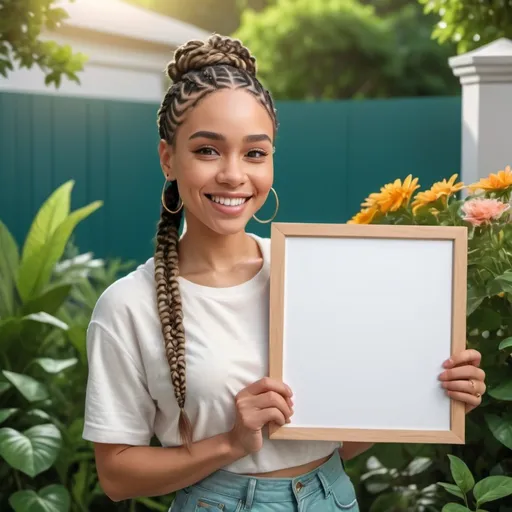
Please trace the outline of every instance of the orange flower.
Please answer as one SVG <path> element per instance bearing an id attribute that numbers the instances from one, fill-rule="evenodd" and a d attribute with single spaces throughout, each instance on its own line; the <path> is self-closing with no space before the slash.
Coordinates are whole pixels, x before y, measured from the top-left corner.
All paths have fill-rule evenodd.
<path id="1" fill-rule="evenodd" d="M 463 219 L 464 220 L 470 223 L 474 226 L 478 226 L 489 223 L 493 220 L 499 219 L 503 213 L 509 209 L 510 205 L 496 199 L 475 198 L 464 203 L 462 210 L 464 214 Z"/>
<path id="2" fill-rule="evenodd" d="M 372 208 L 367 208 L 360 211 L 360 212 L 353 216 L 353 218 L 346 223 L 351 224 L 370 224 L 374 218 L 377 213 L 378 209 L 374 207 Z"/>
<path id="3" fill-rule="evenodd" d="M 399 179 L 397 179 L 392 183 L 386 184 L 381 188 L 379 193 L 374 193 L 369 196 L 361 206 L 368 208 L 373 208 L 377 207 L 383 213 L 396 211 L 402 207 L 408 205 L 414 191 L 419 188 L 418 182 L 418 178 L 413 178 L 410 174 L 403 182 Z"/>
<path id="4" fill-rule="evenodd" d="M 491 174 L 486 178 L 482 178 L 477 183 L 467 186 L 473 192 L 477 190 L 483 190 L 488 192 L 497 191 L 502 191 L 507 189 L 512 186 L 512 171 L 510 165 L 506 166 L 504 170 L 500 170 L 497 174 Z"/>
<path id="5" fill-rule="evenodd" d="M 417 194 L 412 204 L 413 213 L 416 213 L 417 210 L 422 207 L 435 202 L 441 198 L 445 199 L 464 188 L 463 182 L 455 183 L 458 176 L 457 174 L 453 174 L 447 182 L 446 178 L 439 182 L 434 183 L 430 189 L 426 191 Z"/>

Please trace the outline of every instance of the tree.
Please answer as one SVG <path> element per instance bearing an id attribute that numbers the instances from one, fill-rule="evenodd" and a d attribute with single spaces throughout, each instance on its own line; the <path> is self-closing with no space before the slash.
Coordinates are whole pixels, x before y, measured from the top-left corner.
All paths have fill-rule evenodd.
<path id="1" fill-rule="evenodd" d="M 512 0 L 418 0 L 423 5 L 426 13 L 435 13 L 440 18 L 431 35 L 441 43 L 451 42 L 456 44 L 457 52 L 464 53 L 478 47 L 491 42 L 501 37 L 507 37 L 512 38 Z"/>
<path id="2" fill-rule="evenodd" d="M 52 6 L 56 0 L 0 0 L 0 72 L 4 77 L 8 77 L 8 72 L 13 70 L 16 62 L 20 67 L 29 69 L 36 65 L 45 73 L 45 83 L 49 85 L 54 83 L 56 87 L 60 86 L 63 74 L 69 79 L 79 83 L 78 72 L 82 71 L 86 58 L 83 54 L 73 53 L 71 48 L 67 45 L 60 45 L 52 41 L 41 39 L 41 32 L 45 29 L 52 30 L 58 27 L 63 20 L 67 18 L 67 14 L 64 9 Z"/>
<path id="3" fill-rule="evenodd" d="M 430 39 L 431 24 L 424 16 L 419 5 L 402 0 L 381 0 L 365 4 L 357 0 L 274 0 L 271 5 L 259 12 L 245 10 L 241 25 L 235 34 L 257 55 L 261 77 L 277 99 L 320 99 L 434 95 L 457 93 L 459 87 L 447 64 L 449 51 Z"/>
<path id="4" fill-rule="evenodd" d="M 242 40 L 258 58 L 259 72 L 261 77 L 277 99 L 328 99 L 348 97 L 385 96 L 388 88 L 384 77 L 399 70 L 394 70 L 392 39 L 384 21 L 376 16 L 371 6 L 362 6 L 355 0 L 333 0 L 329 2 L 314 0 L 278 0 L 259 13 L 249 9 L 243 13 L 241 26 L 234 35 Z"/>

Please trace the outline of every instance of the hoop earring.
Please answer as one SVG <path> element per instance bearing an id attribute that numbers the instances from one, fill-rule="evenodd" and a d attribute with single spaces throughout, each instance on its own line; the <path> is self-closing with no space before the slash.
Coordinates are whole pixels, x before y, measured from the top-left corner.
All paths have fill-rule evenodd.
<path id="1" fill-rule="evenodd" d="M 276 201 L 276 205 L 274 213 L 270 219 L 266 220 L 261 220 L 256 217 L 256 215 L 253 215 L 254 220 L 262 224 L 264 224 L 272 222 L 276 216 L 278 212 L 279 206 L 279 199 L 277 193 L 273 187 L 272 186 L 270 190 L 273 192 Z"/>
<path id="2" fill-rule="evenodd" d="M 168 182 L 167 179 L 164 183 L 163 190 L 162 188 L 161 202 L 164 209 L 169 213 L 173 215 L 178 213 L 182 208 L 183 206 L 183 202 L 180 196 L 178 203 L 178 208 L 174 211 L 170 210 L 167 206 L 165 200 L 165 196 L 166 186 Z"/>

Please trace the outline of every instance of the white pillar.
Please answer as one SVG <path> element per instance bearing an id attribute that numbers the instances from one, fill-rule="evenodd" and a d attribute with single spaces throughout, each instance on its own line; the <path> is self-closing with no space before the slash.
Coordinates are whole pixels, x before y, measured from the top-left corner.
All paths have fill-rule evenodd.
<path id="1" fill-rule="evenodd" d="M 466 54 L 450 58 L 449 63 L 455 76 L 459 76 L 462 87 L 462 160 L 461 179 L 467 184 L 474 182 L 490 173 L 495 173 L 512 163 L 512 40 L 502 38 Z"/>

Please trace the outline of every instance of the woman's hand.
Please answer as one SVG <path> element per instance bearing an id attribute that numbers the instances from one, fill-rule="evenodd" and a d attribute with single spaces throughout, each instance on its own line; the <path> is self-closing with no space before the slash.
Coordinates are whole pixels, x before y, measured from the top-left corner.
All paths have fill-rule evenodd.
<path id="1" fill-rule="evenodd" d="M 469 349 L 456 354 L 442 365 L 446 370 L 441 374 L 439 378 L 442 382 L 443 387 L 450 398 L 462 402 L 466 405 L 466 414 L 478 406 L 479 406 L 482 400 L 482 395 L 486 392 L 485 378 L 485 374 L 483 370 L 479 368 L 481 360 L 481 355 L 477 350 Z"/>
<path id="2" fill-rule="evenodd" d="M 243 449 L 245 454 L 255 453 L 261 449 L 263 442 L 262 428 L 269 423 L 274 422 L 281 426 L 289 422 L 289 418 L 293 413 L 292 391 L 288 386 L 281 382 L 265 377 L 241 391 L 235 398 L 236 412 L 236 421 L 231 433 L 231 440 L 234 446 Z"/>

